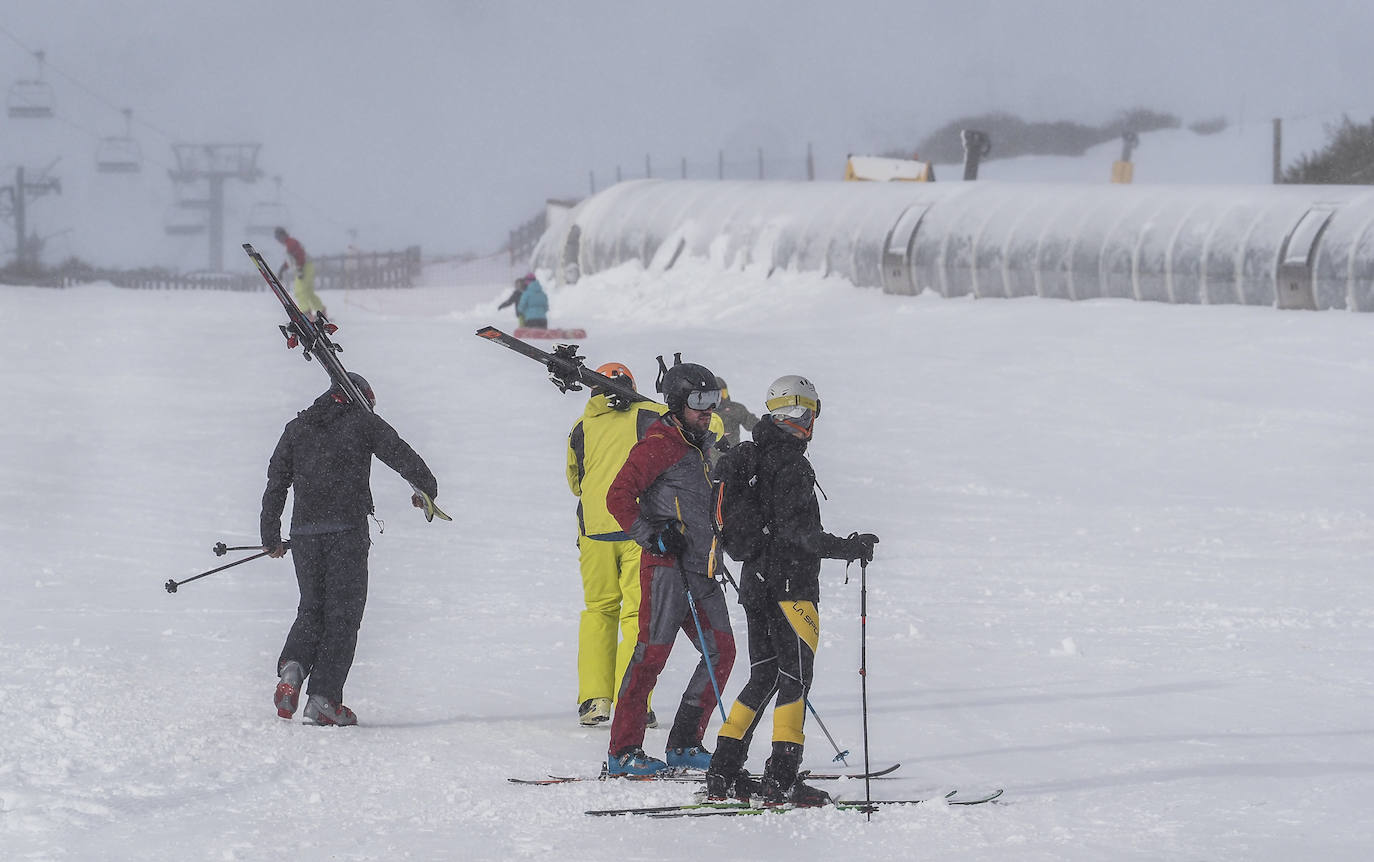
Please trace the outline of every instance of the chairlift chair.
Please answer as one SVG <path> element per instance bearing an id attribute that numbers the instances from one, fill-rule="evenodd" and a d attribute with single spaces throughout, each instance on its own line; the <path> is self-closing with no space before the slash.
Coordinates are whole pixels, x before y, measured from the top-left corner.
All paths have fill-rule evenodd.
<path id="1" fill-rule="evenodd" d="M 135 173 L 140 171 L 142 162 L 141 149 L 131 133 L 131 109 L 125 108 L 123 112 L 125 117 L 126 133 L 122 136 L 108 136 L 101 139 L 96 155 L 97 171 L 104 173 Z"/>
<path id="2" fill-rule="evenodd" d="M 7 99 L 7 113 L 10 118 L 43 119 L 53 117 L 55 102 L 51 86 L 42 79 L 42 68 L 44 52 L 38 50 L 34 55 L 38 63 L 38 76 L 34 79 L 22 79 L 15 82 L 10 88 Z"/>

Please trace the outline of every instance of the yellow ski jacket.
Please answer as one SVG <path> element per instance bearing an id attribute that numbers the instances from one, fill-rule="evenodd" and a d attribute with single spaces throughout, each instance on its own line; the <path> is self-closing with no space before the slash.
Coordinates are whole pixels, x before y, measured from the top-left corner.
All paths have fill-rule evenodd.
<path id="1" fill-rule="evenodd" d="M 606 493 L 625 462 L 630 450 L 655 420 L 668 410 L 665 405 L 651 401 L 634 402 L 628 410 L 619 411 L 609 407 L 606 394 L 590 396 L 581 419 L 573 426 L 568 438 L 566 474 L 570 490 L 580 499 L 577 510 L 580 534 L 596 540 L 621 541 L 630 539 L 606 507 Z M 721 417 L 713 414 L 710 429 L 722 437 L 724 426 Z"/>

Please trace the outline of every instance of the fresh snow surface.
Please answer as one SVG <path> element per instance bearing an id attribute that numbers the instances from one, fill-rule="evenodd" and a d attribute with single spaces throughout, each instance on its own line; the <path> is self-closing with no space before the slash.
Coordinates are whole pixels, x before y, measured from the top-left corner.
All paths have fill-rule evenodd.
<path id="1" fill-rule="evenodd" d="M 658 354 L 679 352 L 727 377 L 733 396 L 756 408 L 773 377 L 800 372 L 816 381 L 825 406 L 810 453 L 826 495 L 821 513 L 831 532 L 874 531 L 883 539 L 867 576 L 868 744 L 873 764 L 903 763 L 893 778 L 871 783 L 875 798 L 911 798 L 1006 787 L 1003 803 L 963 809 L 935 803 L 863 815 L 823 810 L 764 817 L 663 820 L 584 817 L 584 809 L 687 802 L 690 786 L 592 782 L 554 787 L 514 787 L 506 777 L 596 773 L 609 734 L 576 725 L 575 648 L 580 599 L 573 499 L 564 482 L 564 441 L 586 394 L 558 394 L 537 364 L 472 335 L 481 324 L 512 325 L 504 276 L 473 289 L 442 286 L 328 296 L 347 364 L 375 384 L 379 411 L 429 460 L 453 523 L 424 523 L 403 481 L 378 463 L 370 601 L 346 698 L 361 726 L 330 730 L 277 719 L 271 703 L 275 661 L 298 598 L 289 559 L 256 561 L 165 593 L 162 585 L 220 565 L 213 543 L 254 545 L 267 458 L 284 423 L 326 387 L 321 369 L 284 349 L 270 294 L 0 287 L 0 464 L 0 856 L 7 860 L 703 859 L 1214 860 L 1366 859 L 1374 849 L 1374 589 L 1370 579 L 1374 316 L 1125 302 L 896 298 L 809 276 L 709 271 L 687 261 L 666 274 L 621 267 L 553 295 L 553 322 L 586 327 L 588 362 L 626 361 L 647 386 Z M 860 569 L 826 562 L 814 705 L 857 769 L 862 763 Z M 665 727 L 648 732 L 647 750 L 661 756 L 668 721 L 695 655 L 681 638 L 654 701 Z M 827 739 L 810 719 L 806 767 L 833 769 Z M 771 729 L 765 718 L 750 765 L 760 769 Z M 848 799 L 864 796 L 862 781 L 825 785 Z M 732 698 L 748 673 L 742 654 L 726 692 Z"/>

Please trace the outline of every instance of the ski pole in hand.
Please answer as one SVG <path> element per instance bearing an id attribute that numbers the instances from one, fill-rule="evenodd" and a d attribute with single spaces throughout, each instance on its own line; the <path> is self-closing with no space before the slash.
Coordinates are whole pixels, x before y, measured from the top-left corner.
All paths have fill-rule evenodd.
<path id="1" fill-rule="evenodd" d="M 176 593 L 179 586 L 262 557 L 270 555 L 273 551 L 263 550 L 259 553 L 233 562 L 180 581 L 169 579 L 164 586 L 167 592 Z M 241 548 L 227 548 L 220 542 L 213 548 L 216 554 L 222 556 L 221 547 L 226 552 L 230 550 L 251 550 L 261 546 Z M 282 543 L 282 548 L 289 549 L 291 543 L 287 541 Z"/>
<path id="2" fill-rule="evenodd" d="M 694 598 L 687 575 L 680 559 L 676 559 L 676 564 L 686 592 L 691 612 L 698 635 L 701 654 L 705 662 L 712 688 L 717 699 L 717 705 L 724 721 L 729 721 L 723 705 L 721 692 L 717 683 L 701 623 Z"/>

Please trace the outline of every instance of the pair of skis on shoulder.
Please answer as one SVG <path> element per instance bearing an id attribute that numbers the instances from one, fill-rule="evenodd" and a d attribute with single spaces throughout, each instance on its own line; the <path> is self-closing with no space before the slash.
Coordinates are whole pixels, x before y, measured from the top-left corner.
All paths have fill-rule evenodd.
<path id="1" fill-rule="evenodd" d="M 651 399 L 618 380 L 607 377 L 584 366 L 585 358 L 578 354 L 579 347 L 575 344 L 557 344 L 553 351 L 545 351 L 493 326 L 486 326 L 476 332 L 478 336 L 505 347 L 543 364 L 548 370 L 550 380 L 563 392 L 580 390 L 584 386 L 613 392 L 629 402 L 647 401 Z"/>
<path id="2" fill-rule="evenodd" d="M 322 313 L 313 320 L 300 310 L 293 297 L 284 287 L 276 274 L 250 243 L 244 243 L 243 247 L 287 313 L 289 323 L 279 327 L 290 348 L 301 347 L 306 360 L 315 359 L 341 391 L 346 402 L 360 405 L 372 412 L 373 407 L 355 382 L 349 376 L 337 354 L 343 350 L 342 346 L 334 343 L 331 337 L 338 327 L 328 321 Z M 426 520 L 432 522 L 435 517 L 448 521 L 453 520 L 438 507 L 429 495 L 412 485 L 413 492 L 422 502 L 422 510 Z"/>

